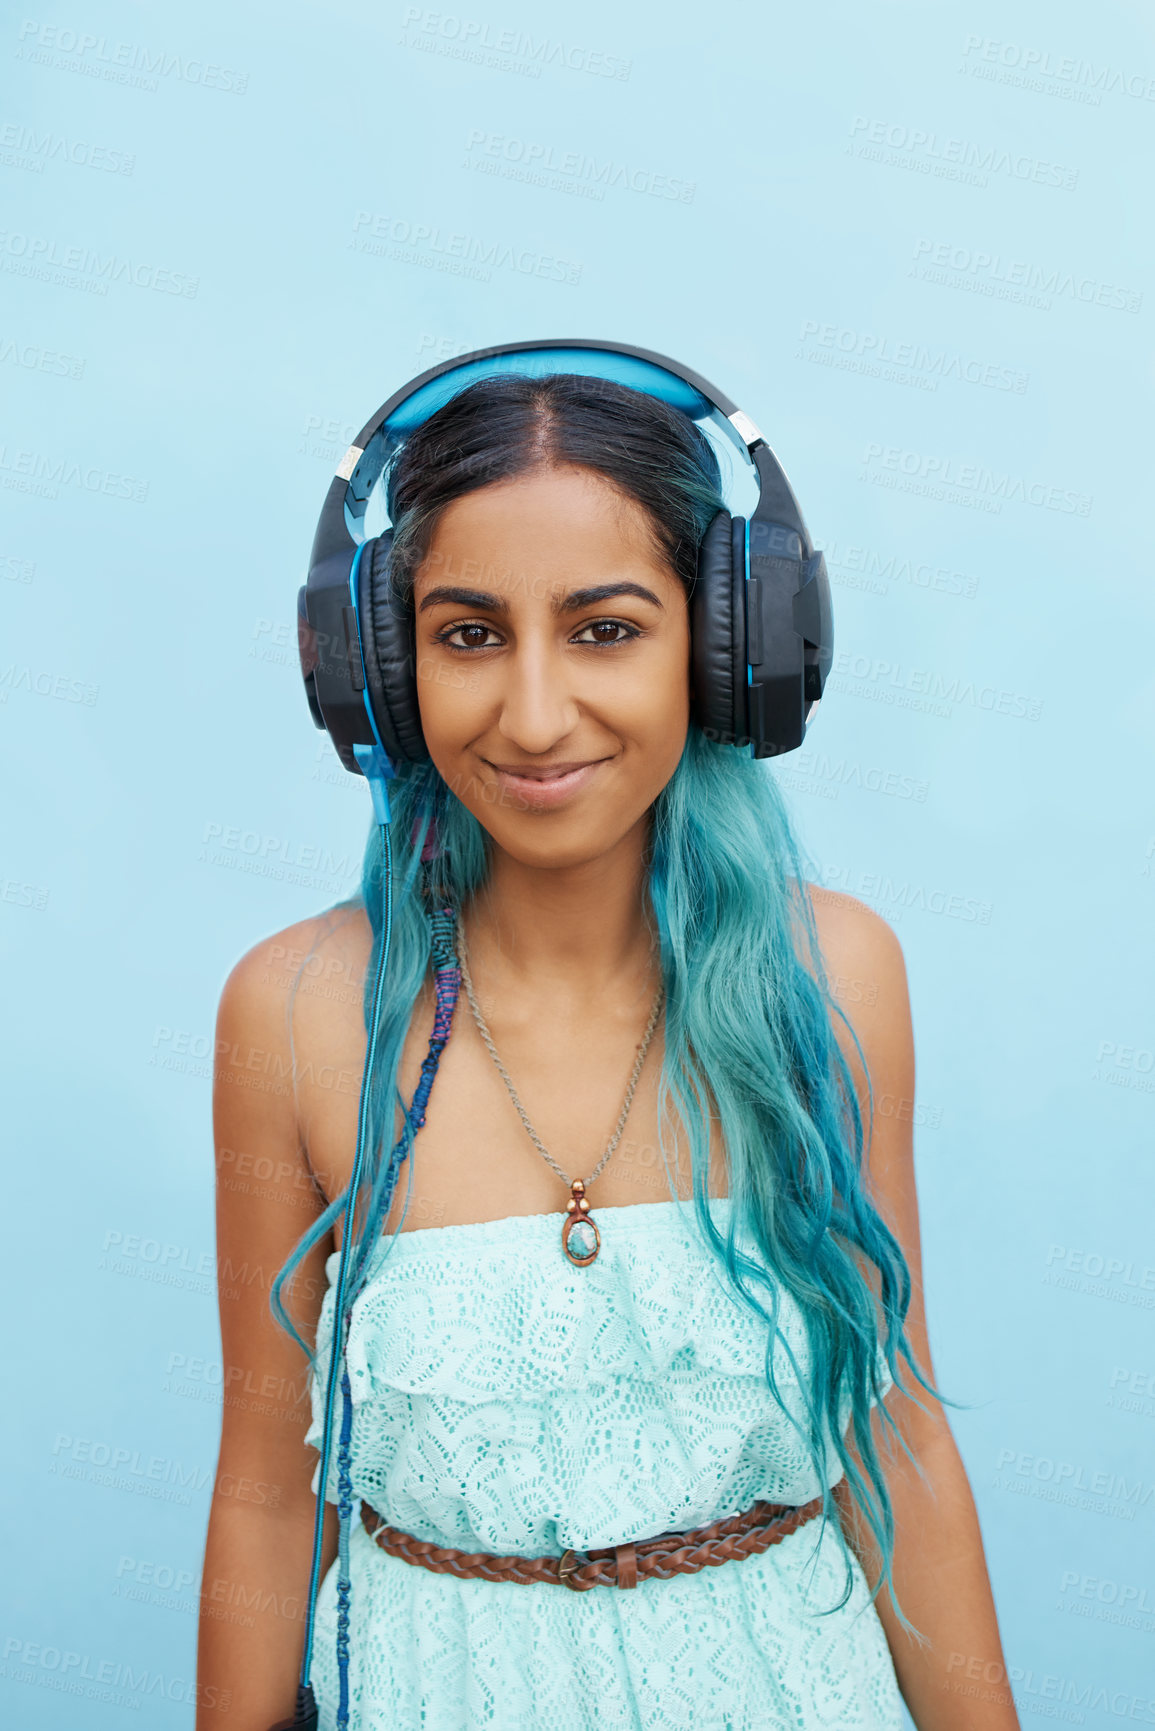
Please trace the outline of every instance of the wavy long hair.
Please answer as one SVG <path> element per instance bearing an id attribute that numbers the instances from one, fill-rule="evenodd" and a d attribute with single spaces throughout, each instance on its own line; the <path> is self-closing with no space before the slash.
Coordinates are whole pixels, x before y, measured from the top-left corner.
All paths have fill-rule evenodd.
<path id="1" fill-rule="evenodd" d="M 738 1296 L 766 1325 L 766 1377 L 776 1398 L 775 1341 L 780 1340 L 800 1386 L 805 1417 L 795 1420 L 824 1493 L 822 1529 L 831 1519 L 848 1565 L 839 1610 L 853 1590 L 849 1553 L 827 1481 L 831 1446 L 874 1539 L 882 1566 L 872 1599 L 886 1582 L 903 1626 L 917 1635 L 897 1604 L 892 1575 L 895 1521 L 870 1419 L 873 1402 L 890 1437 L 911 1453 L 883 1402 L 880 1354 L 901 1389 L 900 1358 L 923 1389 L 938 1394 L 917 1365 L 905 1328 L 912 1285 L 905 1255 L 869 1196 L 862 1112 L 833 1024 L 843 1021 L 867 1070 L 858 1037 L 831 994 L 817 937 L 803 855 L 774 776 L 744 748 L 717 743 L 691 725 L 677 769 L 653 805 L 647 850 L 648 896 L 667 996 L 658 1142 L 669 1164 L 663 1126 L 672 1107 L 690 1142 L 693 1207 L 701 1230 Z M 393 581 L 408 595 L 443 507 L 469 491 L 546 466 L 577 465 L 596 472 L 645 509 L 660 553 L 688 587 L 694 582 L 699 542 L 723 500 L 719 467 L 710 443 L 688 417 L 649 396 L 598 379 L 558 374 L 536 379 L 506 376 L 469 385 L 414 432 L 390 464 L 386 498 L 394 530 Z M 492 846 L 487 831 L 429 763 L 401 765 L 391 784 L 394 892 L 388 988 L 382 996 L 365 1175 L 350 1234 L 349 1305 L 377 1249 L 412 1132 L 396 1082 L 398 1060 L 431 957 L 430 903 L 462 909 L 486 882 Z M 365 992 L 365 1025 L 371 1035 L 372 981 L 383 935 L 383 854 L 380 829 L 372 826 L 358 899 L 372 923 L 373 945 Z M 273 1283 L 272 1312 L 314 1360 L 284 1307 L 283 1294 L 299 1263 L 345 1208 L 343 1191 L 305 1233 Z M 721 1230 L 709 1207 L 710 1110 L 720 1120 L 731 1203 Z M 799 1367 L 779 1323 L 783 1292 L 796 1302 L 805 1324 L 809 1365 Z M 842 1434 L 847 1416 L 861 1457 L 861 1472 Z M 429 835 L 436 836 L 435 858 L 421 863 Z M 401 1112 L 400 1161 L 394 1151 L 397 1110 Z M 742 1234 L 753 1241 L 756 1257 L 740 1248 Z"/>

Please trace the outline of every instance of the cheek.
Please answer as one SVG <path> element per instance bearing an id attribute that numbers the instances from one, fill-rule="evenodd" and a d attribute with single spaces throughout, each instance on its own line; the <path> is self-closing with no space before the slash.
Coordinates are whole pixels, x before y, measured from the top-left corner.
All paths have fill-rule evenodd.
<path id="1" fill-rule="evenodd" d="M 443 781 L 472 810 L 478 805 L 479 789 L 467 763 L 467 747 L 484 725 L 476 673 L 467 668 L 419 656 L 417 687 L 419 712 L 425 741 L 432 761 Z"/>
<path id="2" fill-rule="evenodd" d="M 689 640 L 671 646 L 665 653 L 649 661 L 629 687 L 621 693 L 619 711 L 623 722 L 633 733 L 651 743 L 656 739 L 673 734 L 684 737 L 690 709 L 689 676 Z"/>
<path id="3" fill-rule="evenodd" d="M 440 659 L 426 653 L 418 655 L 416 680 L 419 712 L 427 743 L 436 737 L 448 750 L 467 739 L 476 726 L 480 708 L 481 679 L 477 671 L 465 665 Z"/>
<path id="4" fill-rule="evenodd" d="M 684 656 L 679 649 L 647 666 L 643 677 L 627 691 L 621 691 L 611 711 L 614 725 L 626 745 L 629 783 L 641 804 L 649 805 L 673 775 L 684 749 L 690 718 L 688 642 Z"/>
<path id="5" fill-rule="evenodd" d="M 659 725 L 654 728 L 645 752 L 647 800 L 655 799 L 672 777 L 683 754 L 689 727 L 689 701 L 685 693 L 680 693 L 665 706 Z"/>

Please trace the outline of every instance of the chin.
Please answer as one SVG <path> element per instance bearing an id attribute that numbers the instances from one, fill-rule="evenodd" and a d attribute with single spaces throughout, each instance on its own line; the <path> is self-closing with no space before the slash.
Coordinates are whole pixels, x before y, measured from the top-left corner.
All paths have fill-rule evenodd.
<path id="1" fill-rule="evenodd" d="M 563 833 L 556 824 L 543 823 L 540 819 L 532 819 L 497 833 L 490 831 L 494 843 L 503 853 L 523 866 L 541 870 L 568 870 L 588 865 L 612 851 L 619 838 L 617 834 L 605 835 L 591 834 L 588 828 L 568 826 Z"/>
<path id="2" fill-rule="evenodd" d="M 618 822 L 607 822 L 605 811 L 561 813 L 521 814 L 515 820 L 495 826 L 486 822 L 486 812 L 476 813 L 497 847 L 510 858 L 527 867 L 543 870 L 566 870 L 587 866 L 612 853 L 642 824 L 648 823 L 648 806 L 639 813 Z"/>

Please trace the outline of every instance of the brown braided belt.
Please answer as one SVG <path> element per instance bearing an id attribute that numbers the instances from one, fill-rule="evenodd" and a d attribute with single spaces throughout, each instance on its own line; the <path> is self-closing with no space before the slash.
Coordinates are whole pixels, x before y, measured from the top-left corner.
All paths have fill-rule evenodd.
<path id="1" fill-rule="evenodd" d="M 363 1525 L 377 1544 L 389 1554 L 437 1573 L 518 1583 L 563 1585 L 580 1592 L 602 1584 L 626 1589 L 635 1587 L 639 1579 L 665 1579 L 765 1552 L 822 1511 L 822 1497 L 797 1507 L 761 1502 L 734 1517 L 682 1533 L 665 1533 L 653 1538 L 585 1552 L 569 1549 L 560 1557 L 530 1558 L 466 1552 L 421 1541 L 388 1525 L 365 1501 L 361 1506 Z"/>

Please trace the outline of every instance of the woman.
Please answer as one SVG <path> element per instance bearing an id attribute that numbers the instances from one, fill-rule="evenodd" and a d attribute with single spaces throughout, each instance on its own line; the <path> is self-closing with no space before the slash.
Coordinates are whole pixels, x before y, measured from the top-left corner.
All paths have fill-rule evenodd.
<path id="1" fill-rule="evenodd" d="M 811 890 L 767 768 L 691 726 L 689 592 L 701 537 L 723 500 L 711 445 L 676 408 L 605 381 L 558 375 L 470 384 L 409 437 L 389 473 L 393 583 L 414 609 L 420 718 L 431 758 L 392 781 L 393 942 L 379 1027 L 377 1208 L 346 1342 L 348 1470 L 357 1513 L 349 1535 L 347 1687 L 352 1727 L 383 1727 L 899 1727 L 901 1694 L 920 1731 L 1007 1731 L 1018 1724 L 1008 1690 L 967 1679 L 1006 1675 L 973 1499 L 934 1385 L 923 1308 L 910 1131 L 915 1065 L 902 949 L 887 924 L 855 898 Z M 360 897 L 257 945 L 233 968 L 220 1002 L 215 1103 L 223 1344 L 229 1393 L 206 1553 L 200 1659 L 202 1698 L 226 1698 L 232 1731 L 262 1731 L 292 1708 L 309 1563 L 320 1425 L 344 1195 L 351 1178 L 382 895 L 382 841 L 372 832 Z M 322 1727 L 337 1724 L 338 1544 L 330 1505 L 312 1668 Z M 465 984 L 417 1138 L 405 1129 L 455 955 Z M 687 1572 L 648 1573 L 672 1532 Z M 294 1075 L 294 1089 L 255 1089 L 251 1073 Z M 318 1351 L 311 1407 L 298 1342 Z M 390 1194 L 387 1152 L 396 1143 L 404 1176 Z"/>

